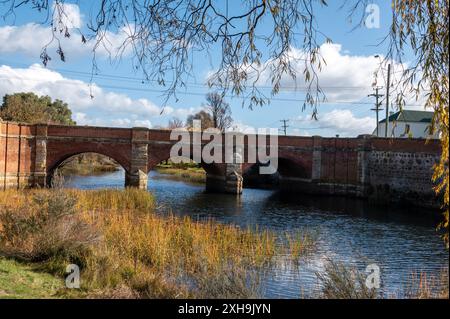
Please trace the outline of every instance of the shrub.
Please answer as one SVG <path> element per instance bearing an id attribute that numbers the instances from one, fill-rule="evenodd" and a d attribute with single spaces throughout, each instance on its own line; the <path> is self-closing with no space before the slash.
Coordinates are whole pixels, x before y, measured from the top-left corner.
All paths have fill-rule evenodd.
<path id="1" fill-rule="evenodd" d="M 333 261 L 330 258 L 325 265 L 325 269 L 323 273 L 315 273 L 322 285 L 321 295 L 320 297 L 328 299 L 375 299 L 378 295 L 377 289 L 369 289 L 365 283 L 366 278 L 363 273 L 359 272 L 356 268 L 352 268 L 347 266 L 342 263 Z"/>
<path id="2" fill-rule="evenodd" d="M 50 192 L 46 191 L 37 193 L 33 196 L 32 205 L 20 207 L 15 209 L 7 208 L 0 214 L 0 223 L 2 227 L 0 234 L 0 249 L 5 255 L 26 261 L 39 262 L 49 262 L 53 271 L 61 271 L 59 266 L 62 261 L 71 261 L 81 266 L 93 243 L 97 241 L 98 236 L 91 226 L 81 220 L 76 213 L 76 199 L 61 190 Z"/>

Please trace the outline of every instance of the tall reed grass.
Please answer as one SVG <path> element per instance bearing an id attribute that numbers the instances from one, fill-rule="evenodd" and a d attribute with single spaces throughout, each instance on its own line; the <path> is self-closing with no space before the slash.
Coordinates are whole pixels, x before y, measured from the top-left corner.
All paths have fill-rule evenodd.
<path id="1" fill-rule="evenodd" d="M 20 191 L 8 190 L 0 193 L 0 252 L 14 258 L 39 263 L 41 269 L 61 275 L 68 263 L 77 263 L 81 267 L 82 293 L 92 296 L 118 297 L 170 298 L 187 297 L 232 298 L 257 297 L 259 284 L 258 270 L 273 264 L 275 255 L 284 254 L 296 259 L 313 247 L 313 238 L 302 235 L 294 235 L 280 243 L 274 233 L 240 228 L 236 226 L 219 224 L 211 220 L 199 222 L 186 217 L 162 216 L 155 214 L 155 201 L 150 193 L 136 189 L 87 191 L 58 189 L 54 190 L 41 189 Z"/>
<path id="2" fill-rule="evenodd" d="M 409 282 L 406 287 L 405 291 L 401 297 L 412 299 L 449 299 L 449 268 L 443 269 L 437 274 L 430 274 L 423 271 L 419 272 L 415 272 L 411 273 Z"/>
<path id="3" fill-rule="evenodd" d="M 333 299 L 362 299 L 391 298 L 400 299 L 404 298 L 411 299 L 449 299 L 449 284 L 448 269 L 443 269 L 437 274 L 428 274 L 422 271 L 412 273 L 407 283 L 401 287 L 398 291 L 391 293 L 383 293 L 380 289 L 372 288 L 368 288 L 365 283 L 366 279 L 366 274 L 355 267 L 349 266 L 341 262 L 334 261 L 328 258 L 325 263 L 325 270 L 316 274 L 320 284 L 319 292 L 314 295 L 318 298 Z"/>

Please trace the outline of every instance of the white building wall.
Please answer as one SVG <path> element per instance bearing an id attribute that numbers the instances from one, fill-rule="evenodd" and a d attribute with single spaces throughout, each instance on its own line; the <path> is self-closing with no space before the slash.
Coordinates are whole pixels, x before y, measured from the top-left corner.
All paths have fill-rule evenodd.
<path id="1" fill-rule="evenodd" d="M 388 137 L 406 138 L 410 137 L 417 138 L 440 138 L 436 132 L 431 136 L 429 134 L 429 123 L 413 122 L 389 122 L 388 129 Z M 385 137 L 385 131 L 386 123 L 379 123 L 379 137 Z M 405 129 L 407 124 L 409 124 L 411 135 L 405 134 Z M 372 134 L 376 136 L 377 131 L 376 128 Z"/>

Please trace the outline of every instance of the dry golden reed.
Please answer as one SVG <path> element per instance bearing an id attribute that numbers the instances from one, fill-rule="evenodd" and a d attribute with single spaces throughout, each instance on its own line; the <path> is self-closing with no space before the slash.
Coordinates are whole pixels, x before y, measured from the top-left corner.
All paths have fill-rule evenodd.
<path id="1" fill-rule="evenodd" d="M 211 220 L 203 221 L 194 221 L 190 218 L 156 214 L 154 198 L 149 192 L 129 188 L 124 190 L 109 189 L 90 191 L 69 189 L 65 190 L 50 190 L 46 189 L 18 191 L 10 190 L 0 193 L 0 205 L 2 212 L 13 211 L 24 221 L 34 220 L 37 212 L 41 212 L 37 216 L 46 216 L 54 214 L 55 208 L 67 204 L 67 198 L 74 198 L 73 207 L 60 208 L 74 211 L 70 215 L 80 223 L 91 229 L 86 235 L 99 240 L 86 242 L 82 255 L 68 254 L 64 253 L 64 247 L 72 247 L 65 242 L 59 251 L 50 250 L 46 260 L 41 260 L 44 269 L 53 272 L 60 273 L 68 263 L 76 262 L 82 265 L 82 291 L 88 295 L 114 297 L 174 298 L 182 297 L 241 298 L 258 296 L 258 269 L 274 264 L 275 256 L 282 254 L 297 259 L 313 246 L 312 237 L 305 235 L 293 235 L 280 241 L 275 234 L 267 230 L 261 231 L 241 228 L 233 225 L 220 224 Z M 4 239 L 0 242 L 0 249 L 7 247 L 10 255 L 21 251 L 24 246 L 38 247 L 34 241 L 41 237 L 31 231 L 31 235 L 26 238 L 27 242 L 17 245 Z M 58 238 L 50 230 L 58 231 L 58 227 L 47 228 L 47 236 Z M 84 238 L 77 237 L 77 241 L 83 242 Z M 6 229 L 0 225 L 0 233 Z"/>

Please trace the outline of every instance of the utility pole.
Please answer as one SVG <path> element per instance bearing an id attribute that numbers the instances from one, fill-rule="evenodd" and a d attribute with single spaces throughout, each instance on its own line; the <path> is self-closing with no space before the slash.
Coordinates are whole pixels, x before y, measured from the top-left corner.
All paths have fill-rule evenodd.
<path id="1" fill-rule="evenodd" d="M 379 137 L 379 111 L 384 110 L 380 108 L 381 104 L 381 102 L 379 102 L 379 98 L 385 95 L 379 94 L 379 89 L 383 88 L 377 86 L 375 89 L 375 93 L 367 95 L 370 97 L 370 96 L 374 96 L 376 99 L 375 108 L 372 108 L 371 110 L 376 112 L 376 136 Z"/>
<path id="2" fill-rule="evenodd" d="M 388 64 L 387 77 L 386 96 L 386 116 L 385 133 L 385 137 L 388 137 L 388 133 L 389 117 L 389 99 L 390 81 L 391 65 L 390 63 Z"/>
<path id="3" fill-rule="evenodd" d="M 286 137 L 287 133 L 287 127 L 290 127 L 287 124 L 287 122 L 290 120 L 284 119 L 279 121 L 282 122 L 283 122 L 282 129 L 283 132 L 284 130 L 284 134 Z"/>

